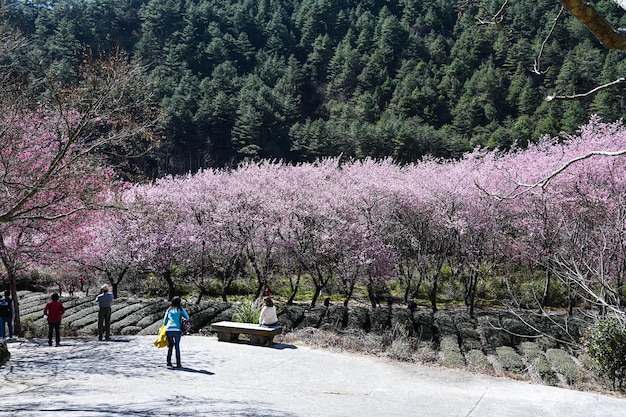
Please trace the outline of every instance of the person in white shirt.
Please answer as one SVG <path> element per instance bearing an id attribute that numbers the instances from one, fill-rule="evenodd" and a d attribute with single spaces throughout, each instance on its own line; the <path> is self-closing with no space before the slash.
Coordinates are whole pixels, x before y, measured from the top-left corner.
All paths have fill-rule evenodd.
<path id="1" fill-rule="evenodd" d="M 263 300 L 263 306 L 259 318 L 259 325 L 264 326 L 274 326 L 278 324 L 278 319 L 276 311 L 276 307 L 275 307 L 271 298 L 266 296 Z"/>

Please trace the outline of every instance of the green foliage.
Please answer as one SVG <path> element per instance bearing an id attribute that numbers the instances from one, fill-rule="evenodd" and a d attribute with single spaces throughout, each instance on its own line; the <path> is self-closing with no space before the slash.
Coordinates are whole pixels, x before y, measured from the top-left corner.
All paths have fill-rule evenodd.
<path id="1" fill-rule="evenodd" d="M 522 342 L 520 345 L 520 349 L 528 363 L 541 378 L 543 382 L 549 385 L 556 385 L 557 381 L 557 378 L 552 368 L 545 355 L 542 347 L 540 343 L 532 342 Z"/>
<path id="2" fill-rule="evenodd" d="M 594 370 L 598 376 L 607 380 L 611 383 L 614 389 L 624 390 L 624 383 L 626 379 L 626 329 L 620 321 L 612 318 L 604 318 L 599 321 L 596 326 L 589 329 L 584 338 L 583 343 L 584 347 L 592 362 Z"/>
<path id="3" fill-rule="evenodd" d="M 254 300 L 244 300 L 241 305 L 239 310 L 233 314 L 232 319 L 237 322 L 246 323 L 258 323 L 260 312 L 262 307 L 262 303 L 260 299 Z"/>
<path id="4" fill-rule="evenodd" d="M 471 349 L 466 355 L 468 369 L 477 371 L 482 372 L 492 369 L 492 365 L 488 360 L 486 356 L 481 350 L 477 349 Z"/>
<path id="5" fill-rule="evenodd" d="M 44 328 L 44 325 L 36 323 L 37 317 L 33 316 L 29 316 L 22 319 L 21 322 L 22 330 L 24 337 L 29 338 L 42 338 L 47 336 L 47 328 Z M 43 321 L 38 322 L 43 324 Z"/>
<path id="6" fill-rule="evenodd" d="M 508 371 L 519 373 L 523 370 L 524 366 L 520 355 L 512 348 L 508 346 L 501 346 L 496 348 L 498 359 L 503 368 Z"/>
<path id="7" fill-rule="evenodd" d="M 24 69 L 39 76 L 40 65 L 64 84 L 77 82 L 79 66 L 87 56 L 108 56 L 118 47 L 148 69 L 151 82 L 168 121 L 161 149 L 151 157 L 162 173 L 184 173 L 212 166 L 224 166 L 261 158 L 280 158 L 291 162 L 310 161 L 319 157 L 342 154 L 348 157 L 392 157 L 402 162 L 414 162 L 428 154 L 445 158 L 456 158 L 476 145 L 505 148 L 530 142 L 545 134 L 571 133 L 593 113 L 612 121 L 622 117 L 623 88 L 600 93 L 593 100 L 564 104 L 544 102 L 543 98 L 552 93 L 565 94 L 581 93 L 622 76 L 625 65 L 618 52 L 603 49 L 584 26 L 567 13 L 561 17 L 541 56 L 541 76 L 530 72 L 536 53 L 546 38 L 546 25 L 559 11 L 553 0 L 523 1 L 510 5 L 497 31 L 493 25 L 475 25 L 477 19 L 489 20 L 488 8 L 471 3 L 461 7 L 453 2 L 331 2 L 318 0 L 255 2 L 236 0 L 230 2 L 153 0 L 59 0 L 41 7 L 39 2 L 10 2 L 10 18 L 29 39 L 33 54 L 32 67 Z M 617 12 L 612 9 L 605 11 L 614 20 Z"/>
<path id="8" fill-rule="evenodd" d="M 456 336 L 446 336 L 442 338 L 440 345 L 440 349 L 443 356 L 443 363 L 448 366 L 453 367 L 457 367 L 461 368 L 465 366 L 465 360 L 463 355 L 460 349 Z"/>
<path id="9" fill-rule="evenodd" d="M 573 359 L 566 351 L 559 349 L 548 349 L 546 352 L 546 357 L 553 368 L 561 374 L 569 385 L 573 385 L 580 380 L 583 376 L 580 368 Z"/>
<path id="10" fill-rule="evenodd" d="M 141 280 L 141 286 L 140 290 L 143 295 L 147 297 L 159 297 L 163 296 L 168 293 L 168 289 L 167 284 L 164 280 L 154 275 L 150 275 Z"/>

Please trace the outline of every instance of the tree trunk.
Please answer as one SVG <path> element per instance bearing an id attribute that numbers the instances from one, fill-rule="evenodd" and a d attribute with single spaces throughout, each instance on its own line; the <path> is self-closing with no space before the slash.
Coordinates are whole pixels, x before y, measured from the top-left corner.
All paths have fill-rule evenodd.
<path id="1" fill-rule="evenodd" d="M 411 295 L 411 299 L 417 299 L 419 295 L 419 291 L 421 286 L 422 280 L 421 276 L 420 278 L 416 283 L 416 287 L 415 289 Z"/>
<path id="2" fill-rule="evenodd" d="M 22 332 L 20 314 L 19 301 L 17 292 L 16 277 L 12 270 L 7 270 L 8 281 L 12 299 L 14 304 L 14 313 L 15 317 L 14 324 L 14 334 L 18 336 L 23 336 Z"/>
<path id="3" fill-rule="evenodd" d="M 297 293 L 299 286 L 301 276 L 301 272 L 298 272 L 295 284 L 292 282 L 292 278 L 290 276 L 290 281 L 291 293 L 288 300 L 287 301 L 287 305 L 292 305 Z"/>
<path id="4" fill-rule="evenodd" d="M 377 306 L 377 295 L 374 290 L 370 282 L 367 286 L 368 297 L 370 300 L 371 305 L 372 309 L 375 309 Z"/>
<path id="5" fill-rule="evenodd" d="M 114 298 L 118 298 L 118 291 L 119 285 L 122 281 L 129 268 L 128 266 L 124 268 L 123 268 L 121 272 L 120 272 L 115 280 L 112 279 L 112 275 L 109 279 L 112 285 L 112 289 L 114 297 Z"/>
<path id="6" fill-rule="evenodd" d="M 350 300 L 354 291 L 355 286 L 355 282 L 353 279 L 350 284 L 347 292 L 346 297 L 343 303 L 344 307 L 348 307 L 349 300 Z"/>
<path id="7" fill-rule="evenodd" d="M 312 299 L 310 307 L 315 307 L 318 299 L 323 289 L 323 285 L 315 284 L 315 291 Z"/>
<path id="8" fill-rule="evenodd" d="M 198 289 L 198 296 L 196 300 L 195 304 L 198 305 L 200 304 L 203 297 L 203 296 L 208 294 L 207 288 L 204 285 L 204 281 L 203 279 L 201 284 L 195 283 Z"/>
<path id="9" fill-rule="evenodd" d="M 404 284 L 404 304 L 408 303 L 409 299 L 409 295 L 411 291 L 410 288 L 413 278 L 413 273 L 408 271 L 408 268 L 404 268 L 406 267 L 400 263 L 399 268 L 400 281 Z"/>
<path id="10" fill-rule="evenodd" d="M 474 318 L 474 310 L 476 294 L 476 290 L 478 281 L 478 276 L 479 276 L 477 272 L 475 272 L 470 279 L 469 296 L 469 312 L 470 318 Z"/>
<path id="11" fill-rule="evenodd" d="M 311 303 L 311 307 L 315 307 L 316 303 L 324 288 L 328 282 L 330 278 L 331 274 L 325 279 L 324 278 L 320 268 L 316 266 L 317 279 L 313 279 L 315 287 L 315 292 L 312 299 Z"/>
<path id="12" fill-rule="evenodd" d="M 15 317 L 14 324 L 14 334 L 18 336 L 22 336 L 21 322 L 19 305 L 19 301 L 17 293 L 17 277 L 13 265 L 8 258 L 4 256 L 4 243 L 0 235 L 0 246 L 3 250 L 2 255 L 0 259 L 5 270 L 6 271 L 9 288 L 14 304 L 14 313 Z"/>
<path id="13" fill-rule="evenodd" d="M 432 287 L 429 296 L 431 303 L 433 313 L 437 313 L 437 299 L 436 301 L 438 286 L 438 277 L 436 276 L 434 277 L 433 278 Z"/>
<path id="14" fill-rule="evenodd" d="M 549 295 L 551 284 L 551 279 L 552 275 L 550 271 L 548 271 L 546 275 L 546 279 L 544 289 L 542 296 L 540 300 L 540 307 L 546 307 L 550 302 L 550 295 Z"/>
<path id="15" fill-rule="evenodd" d="M 171 276 L 171 271 L 167 270 L 163 275 L 163 279 L 164 278 L 168 286 L 168 292 L 169 300 L 173 299 L 175 295 L 175 286 L 173 280 Z"/>
<path id="16" fill-rule="evenodd" d="M 573 316 L 573 311 L 575 296 L 575 292 L 571 283 L 569 283 L 568 286 L 568 314 L 570 317 Z"/>

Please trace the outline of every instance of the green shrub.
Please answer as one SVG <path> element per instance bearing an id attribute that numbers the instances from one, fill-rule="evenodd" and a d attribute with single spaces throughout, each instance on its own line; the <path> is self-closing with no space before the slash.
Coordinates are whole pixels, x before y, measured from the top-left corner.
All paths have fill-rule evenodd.
<path id="1" fill-rule="evenodd" d="M 543 356 L 543 350 L 538 343 L 525 341 L 520 344 L 520 348 L 524 356 L 530 361 L 534 360 L 538 357 Z"/>
<path id="2" fill-rule="evenodd" d="M 486 355 L 482 351 L 478 349 L 473 349 L 467 352 L 466 357 L 469 369 L 475 371 L 483 372 L 492 369 L 492 365 L 488 360 Z"/>
<path id="3" fill-rule="evenodd" d="M 440 349 L 443 357 L 443 363 L 447 366 L 453 367 L 457 367 L 461 368 L 465 366 L 465 360 L 458 343 L 458 339 L 454 336 L 444 336 L 441 341 L 440 345 Z"/>
<path id="4" fill-rule="evenodd" d="M 549 362 L 552 366 L 555 369 L 563 376 L 569 385 L 574 385 L 583 376 L 577 364 L 567 352 L 559 349 L 548 349 L 546 352 L 546 356 Z"/>
<path id="5" fill-rule="evenodd" d="M 37 318 L 32 316 L 21 319 L 21 324 L 22 330 L 24 337 L 29 338 L 38 338 L 47 336 L 47 324 L 45 327 L 37 323 L 36 324 Z"/>
<path id="6" fill-rule="evenodd" d="M 168 294 L 168 287 L 166 282 L 162 279 L 153 275 L 149 275 L 141 280 L 141 285 L 140 290 L 143 295 L 147 297 L 161 297 Z"/>
<path id="7" fill-rule="evenodd" d="M 545 384 L 554 386 L 557 382 L 557 378 L 551 366 L 547 360 L 543 350 L 542 344 L 539 342 L 523 342 L 520 344 L 520 348 L 524 356 L 527 360 L 529 364 L 536 372 Z"/>
<path id="8" fill-rule="evenodd" d="M 624 390 L 624 381 L 626 378 L 626 328 L 618 320 L 607 318 L 599 321 L 596 326 L 589 329 L 583 340 L 583 345 L 591 360 L 594 372 L 601 378 L 609 381 L 614 389 Z"/>
<path id="9" fill-rule="evenodd" d="M 260 312 L 262 307 L 260 298 L 252 301 L 248 300 L 244 300 L 241 305 L 240 309 L 232 315 L 234 321 L 244 323 L 258 323 Z"/>
<path id="10" fill-rule="evenodd" d="M 386 349 L 386 353 L 390 358 L 401 361 L 411 361 L 413 358 L 413 354 L 414 352 L 413 347 L 414 343 L 408 338 L 404 337 L 399 337 L 401 338 L 394 339 L 391 343 Z"/>
<path id="11" fill-rule="evenodd" d="M 512 348 L 508 346 L 501 346 L 496 348 L 497 355 L 500 362 L 503 368 L 508 371 L 514 372 L 519 374 L 523 371 L 524 367 L 521 356 Z"/>
<path id="12" fill-rule="evenodd" d="M 226 294 L 230 296 L 235 296 L 240 295 L 247 296 L 253 293 L 255 289 L 253 284 L 248 281 L 244 279 L 235 279 L 227 289 Z"/>

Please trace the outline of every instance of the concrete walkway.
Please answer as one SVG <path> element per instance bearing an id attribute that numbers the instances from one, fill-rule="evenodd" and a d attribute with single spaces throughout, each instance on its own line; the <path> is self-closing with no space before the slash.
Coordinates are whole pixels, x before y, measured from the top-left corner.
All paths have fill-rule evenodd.
<path id="1" fill-rule="evenodd" d="M 183 369 L 169 369 L 165 367 L 166 350 L 153 347 L 154 336 L 115 337 L 111 342 L 99 342 L 94 339 L 63 339 L 61 347 L 48 347 L 46 340 L 21 340 L 8 343 L 12 356 L 10 361 L 0 368 L 0 375 L 4 380 L 0 386 L 0 416 L 188 416 L 305 417 L 324 416 L 367 417 L 371 416 L 518 417 L 622 417 L 626 415 L 626 399 L 535 385 L 507 379 L 384 361 L 374 358 L 335 353 L 298 346 L 278 344 L 270 348 L 253 346 L 243 343 L 218 342 L 215 337 L 185 336 L 181 343 Z"/>

